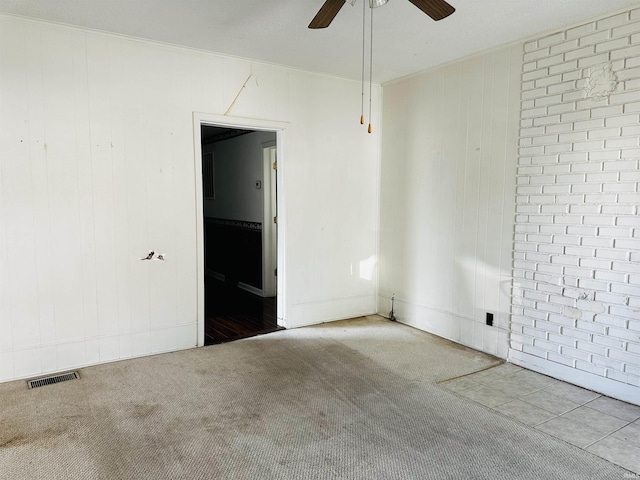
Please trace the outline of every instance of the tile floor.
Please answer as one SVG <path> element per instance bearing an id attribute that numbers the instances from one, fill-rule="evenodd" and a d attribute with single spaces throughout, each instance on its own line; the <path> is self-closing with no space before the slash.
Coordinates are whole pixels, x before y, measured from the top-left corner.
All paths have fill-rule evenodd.
<path id="1" fill-rule="evenodd" d="M 534 428 L 538 429 L 610 461 L 640 476 L 640 407 L 617 400 L 507 363 L 487 370 L 443 382 L 441 386 L 459 395 L 484 405 Z"/>

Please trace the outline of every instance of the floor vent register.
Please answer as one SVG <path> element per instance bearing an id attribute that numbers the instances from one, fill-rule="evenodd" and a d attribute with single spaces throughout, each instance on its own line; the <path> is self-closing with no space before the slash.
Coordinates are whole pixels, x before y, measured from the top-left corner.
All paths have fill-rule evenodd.
<path id="1" fill-rule="evenodd" d="M 73 372 L 54 375 L 27 381 L 28 388 L 31 389 L 53 384 L 64 382 L 72 380 L 79 379 L 80 377 L 78 372 Z"/>

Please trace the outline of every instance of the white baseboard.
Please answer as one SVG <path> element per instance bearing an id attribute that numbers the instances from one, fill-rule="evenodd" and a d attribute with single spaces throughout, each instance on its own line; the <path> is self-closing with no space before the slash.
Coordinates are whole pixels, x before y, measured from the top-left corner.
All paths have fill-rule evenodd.
<path id="1" fill-rule="evenodd" d="M 298 304 L 290 305 L 287 314 L 287 319 L 284 326 L 287 328 L 293 328 L 352 318 L 374 314 L 376 309 L 375 306 L 375 295 L 361 295 L 308 302 Z"/>
<path id="2" fill-rule="evenodd" d="M 577 369 L 553 362 L 510 348 L 509 350 L 508 361 L 514 364 L 534 371 L 602 394 L 617 399 L 640 406 L 640 388 Z"/>
<path id="3" fill-rule="evenodd" d="M 509 346 L 508 337 L 509 333 L 506 329 L 495 326 L 488 326 L 482 322 L 448 311 L 423 305 L 418 305 L 400 300 L 396 297 L 394 307 L 394 314 L 399 322 L 471 348 L 506 360 Z M 390 299 L 379 294 L 378 299 L 378 313 L 389 318 Z"/>

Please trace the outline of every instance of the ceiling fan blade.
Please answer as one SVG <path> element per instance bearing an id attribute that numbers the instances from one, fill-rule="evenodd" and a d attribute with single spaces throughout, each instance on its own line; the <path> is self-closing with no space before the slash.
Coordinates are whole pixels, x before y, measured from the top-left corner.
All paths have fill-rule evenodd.
<path id="1" fill-rule="evenodd" d="M 455 10 L 455 8 L 443 0 L 408 0 L 413 4 L 436 21 L 441 20 L 452 14 Z"/>
<path id="2" fill-rule="evenodd" d="M 314 29 L 325 28 L 329 26 L 332 21 L 345 3 L 345 0 L 326 0 L 322 7 L 315 16 L 307 28 Z"/>

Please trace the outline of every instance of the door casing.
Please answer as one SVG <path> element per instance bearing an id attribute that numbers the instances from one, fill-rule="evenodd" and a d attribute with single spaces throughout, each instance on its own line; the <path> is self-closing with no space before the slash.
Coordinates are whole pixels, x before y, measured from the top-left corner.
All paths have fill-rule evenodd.
<path id="1" fill-rule="evenodd" d="M 197 285 L 197 346 L 204 346 L 205 335 L 204 330 L 205 325 L 204 302 L 205 295 L 204 280 L 204 218 L 203 203 L 201 125 L 254 130 L 271 131 L 276 133 L 276 143 L 278 151 L 278 167 L 276 174 L 278 189 L 277 214 L 278 219 L 277 252 L 277 322 L 279 326 L 286 327 L 286 259 L 285 255 L 286 235 L 286 186 L 283 173 L 286 167 L 286 129 L 288 125 L 286 122 L 245 118 L 194 112 L 193 117 L 194 146 L 196 209 L 196 263 Z"/>
<path id="2" fill-rule="evenodd" d="M 263 161 L 263 218 L 262 241 L 262 293 L 263 297 L 272 297 L 277 295 L 277 277 L 274 272 L 277 271 L 277 225 L 277 169 L 273 166 L 277 164 L 277 142 L 266 142 L 262 145 Z"/>

